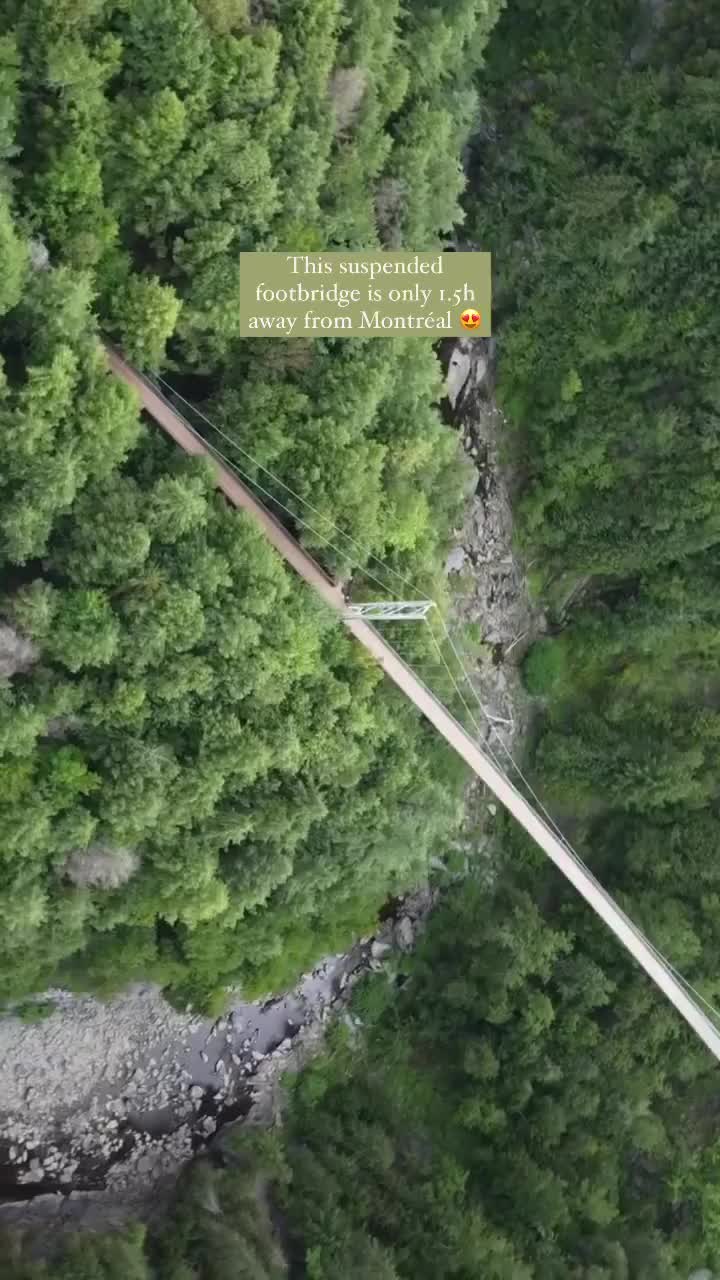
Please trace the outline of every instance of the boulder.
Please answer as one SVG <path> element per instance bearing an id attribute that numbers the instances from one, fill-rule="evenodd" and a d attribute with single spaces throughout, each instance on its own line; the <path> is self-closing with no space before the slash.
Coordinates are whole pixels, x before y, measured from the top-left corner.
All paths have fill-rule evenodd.
<path id="1" fill-rule="evenodd" d="M 470 372 L 471 362 L 470 354 L 459 343 L 452 352 L 448 366 L 446 386 L 447 394 L 451 407 L 455 407 L 459 400 L 468 378 Z"/>
<path id="2" fill-rule="evenodd" d="M 37 661 L 40 655 L 30 639 L 5 622 L 0 622 L 0 677 L 16 676 L 21 671 L 28 671 Z"/>
<path id="3" fill-rule="evenodd" d="M 46 245 L 42 239 L 38 237 L 34 237 L 29 240 L 28 244 L 29 258 L 32 269 L 36 271 L 45 270 L 49 268 L 50 260 L 49 251 Z"/>
<path id="4" fill-rule="evenodd" d="M 474 355 L 472 372 L 473 384 L 476 388 L 485 380 L 488 369 L 488 359 L 483 355 L 478 353 Z"/>
<path id="5" fill-rule="evenodd" d="M 462 546 L 455 546 L 446 559 L 445 570 L 446 574 L 455 573 L 460 572 L 464 567 L 467 557 L 465 550 Z"/>
<path id="6" fill-rule="evenodd" d="M 394 929 L 394 936 L 396 944 L 402 951 L 408 951 L 413 948 L 415 939 L 415 931 L 411 920 L 406 916 L 402 916 L 396 923 Z"/>

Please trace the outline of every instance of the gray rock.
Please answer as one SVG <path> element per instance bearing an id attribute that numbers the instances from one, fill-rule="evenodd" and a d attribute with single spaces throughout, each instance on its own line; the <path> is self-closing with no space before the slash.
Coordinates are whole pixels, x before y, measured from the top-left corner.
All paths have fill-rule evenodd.
<path id="1" fill-rule="evenodd" d="M 37 271 L 42 270 L 47 270 L 50 262 L 49 251 L 43 240 L 38 237 L 29 240 L 28 245 L 30 264 L 33 270 Z"/>
<path id="2" fill-rule="evenodd" d="M 394 929 L 394 936 L 396 944 L 402 951 L 408 951 L 412 949 L 415 939 L 415 931 L 411 920 L 406 916 L 402 916 L 396 923 Z"/>
<path id="3" fill-rule="evenodd" d="M 473 384 L 476 388 L 485 380 L 488 369 L 488 360 L 484 355 L 476 354 L 473 363 Z"/>
<path id="4" fill-rule="evenodd" d="M 379 960 L 384 958 L 391 952 L 392 948 L 391 944 L 386 942 L 381 942 L 376 939 L 371 943 L 371 955 L 374 960 Z"/>
<path id="5" fill-rule="evenodd" d="M 462 546 L 456 546 L 450 553 L 446 561 L 445 568 L 446 575 L 455 572 L 460 572 L 463 568 L 467 558 L 465 550 Z"/>
<path id="6" fill-rule="evenodd" d="M 452 353 L 449 361 L 446 385 L 447 395 L 451 405 L 454 409 L 461 396 L 470 372 L 471 361 L 469 352 L 463 349 L 462 345 L 458 343 Z"/>

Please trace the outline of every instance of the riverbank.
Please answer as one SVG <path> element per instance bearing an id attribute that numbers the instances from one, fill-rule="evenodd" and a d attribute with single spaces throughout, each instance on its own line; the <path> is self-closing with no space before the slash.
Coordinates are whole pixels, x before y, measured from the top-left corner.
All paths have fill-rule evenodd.
<path id="1" fill-rule="evenodd" d="M 217 1021 L 173 1011 L 156 988 L 140 985 L 105 1003 L 65 992 L 47 992 L 56 1012 L 33 1026 L 11 1016 L 0 1022 L 0 1225 L 22 1226 L 52 1220 L 55 1225 L 111 1226 L 133 1216 L 144 1218 L 161 1208 L 182 1166 L 225 1125 L 241 1116 L 259 1124 L 277 1115 L 280 1077 L 287 1071 L 298 1070 L 320 1046 L 327 1021 L 343 1012 L 356 981 L 382 964 L 394 949 L 409 950 L 436 896 L 428 887 L 397 901 L 394 912 L 373 937 L 362 939 L 345 955 L 328 958 L 290 992 L 264 1002 L 236 1003 Z"/>
<path id="2" fill-rule="evenodd" d="M 524 690 L 520 670 L 523 657 L 548 624 L 543 610 L 529 595 L 525 566 L 514 548 L 511 496 L 517 480 L 502 454 L 507 422 L 495 399 L 495 340 L 466 338 L 456 343 L 448 356 L 448 415 L 477 471 L 476 488 L 466 505 L 462 525 L 454 530 L 456 541 L 446 565 L 452 588 L 454 627 L 472 627 L 479 638 L 466 662 L 477 697 L 472 708 L 480 740 L 498 752 L 505 761 L 520 754 L 534 716 L 533 703 Z"/>

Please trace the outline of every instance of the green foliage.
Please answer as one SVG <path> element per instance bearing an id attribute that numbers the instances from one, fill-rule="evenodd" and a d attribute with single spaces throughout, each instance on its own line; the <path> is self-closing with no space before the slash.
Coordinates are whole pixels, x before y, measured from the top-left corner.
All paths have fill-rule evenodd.
<path id="1" fill-rule="evenodd" d="M 33 1000 L 21 1001 L 21 1002 L 13 1007 L 11 1011 L 13 1016 L 28 1024 L 34 1024 L 43 1021 L 55 1012 L 55 1007 L 51 1001 Z"/>
<path id="2" fill-rule="evenodd" d="M 111 308 L 110 324 L 128 358 L 142 368 L 158 369 L 162 361 L 167 340 L 175 328 L 181 305 L 172 288 L 151 277 L 147 278 L 134 277 L 128 282 L 124 291 L 114 299 Z"/>
<path id="3" fill-rule="evenodd" d="M 133 398 L 110 376 L 96 337 L 101 329 L 199 405 L 198 427 L 235 456 L 327 568 L 373 590 L 373 554 L 442 599 L 441 566 L 465 484 L 454 440 L 435 413 L 442 386 L 431 347 L 416 340 L 272 345 L 237 340 L 237 252 L 243 248 L 434 247 L 460 218 L 461 152 L 474 128 L 469 233 L 495 250 L 502 397 L 526 463 L 519 538 L 540 559 L 543 582 L 596 575 L 584 612 L 527 657 L 526 683 L 546 701 L 535 772 L 613 891 L 709 1000 L 717 1002 L 717 573 L 716 323 L 717 33 L 696 3 L 668 16 L 665 43 L 632 58 L 638 6 L 512 0 L 479 82 L 483 48 L 501 7 L 493 2 L 162 0 L 0 0 L 0 257 L 2 261 L 0 556 L 7 579 L 1 615 L 32 641 L 38 661 L 0 684 L 0 996 L 17 1001 L 52 981 L 105 994 L 134 979 L 159 981 L 175 1001 L 219 1010 L 230 985 L 255 995 L 287 985 L 320 955 L 369 930 L 383 900 L 420 879 L 459 821 L 463 779 L 425 727 L 290 576 L 258 532 L 214 494 L 210 474 L 140 426 Z M 705 1055 L 607 937 L 510 833 L 505 874 L 490 893 L 469 882 L 449 893 L 398 994 L 381 978 L 358 998 L 365 1033 L 338 1031 L 330 1056 L 299 1079 L 283 1137 L 229 1153 L 225 1169 L 200 1160 L 188 1173 L 165 1228 L 70 1241 L 46 1267 L 7 1247 L 11 1280 L 259 1280 L 302 1270 L 312 1279 L 678 1280 L 703 1261 L 717 1266 L 717 1139 Z"/>
<path id="4" fill-rule="evenodd" d="M 6 1237 L 4 1255 L 9 1271 L 10 1280 L 156 1280 L 144 1250 L 145 1236 L 144 1228 L 137 1226 L 120 1233 L 101 1235 L 94 1234 L 70 1237 L 58 1256 L 49 1263 L 32 1261 L 25 1257 L 21 1238 Z"/>
<path id="5" fill-rule="evenodd" d="M 362 1014 L 363 1030 L 337 1025 L 329 1038 L 329 1052 L 295 1079 L 282 1131 L 224 1135 L 222 1162 L 202 1156 L 183 1175 L 168 1217 L 154 1228 L 128 1274 L 167 1280 L 199 1275 L 215 1280 L 285 1277 L 292 1268 L 320 1280 L 426 1280 L 486 1276 L 494 1280 L 531 1280 L 564 1275 L 606 1280 L 632 1276 L 683 1280 L 694 1262 L 715 1260 L 717 1143 L 699 1151 L 697 1137 L 707 1123 L 701 1059 L 688 1035 L 679 1037 L 674 1017 L 580 909 L 561 928 L 545 919 L 533 900 L 545 873 L 532 869 L 491 892 L 470 881 L 449 890 L 407 966 L 405 985 L 380 1003 L 360 987 L 354 1010 Z M 93 1240 L 95 1275 L 111 1277 L 109 1240 Z M 52 1266 L 77 1265 L 73 1245 Z M 11 1280 L 26 1280 L 35 1273 L 15 1267 Z M 389 982 L 381 975 L 369 979 L 370 989 Z"/>
<path id="6" fill-rule="evenodd" d="M 718 459 L 716 449 L 717 388 L 713 361 L 720 280 L 708 249 L 715 236 L 719 176 L 712 120 L 717 107 L 720 50 L 710 17 L 677 18 L 678 32 L 700 23 L 700 46 L 683 48 L 670 65 L 660 35 L 649 41 L 644 59 L 627 57 L 638 39 L 637 6 L 618 0 L 607 23 L 562 1 L 526 12 L 523 3 L 510 6 L 499 28 L 490 115 L 504 143 L 477 142 L 474 167 L 480 199 L 468 202 L 477 238 L 494 246 L 502 352 L 500 394 L 513 419 L 517 448 L 527 459 L 527 482 L 519 510 L 521 540 L 548 568 L 626 576 L 698 551 L 717 542 Z M 557 38 L 566 15 L 574 30 L 571 48 Z M 688 148 L 686 124 L 694 140 Z"/>
<path id="7" fill-rule="evenodd" d="M 26 246 L 16 232 L 8 204 L 0 194 L 0 279 L 1 283 L 0 302 L 0 316 L 14 307 L 20 299 L 28 265 L 28 252 Z"/>
<path id="8" fill-rule="evenodd" d="M 140 366 L 165 370 L 206 414 L 256 460 L 246 465 L 263 484 L 267 465 L 318 513 L 298 534 L 332 569 L 355 574 L 359 591 L 372 554 L 389 558 L 397 572 L 436 583 L 465 483 L 455 438 L 437 419 L 442 379 L 429 343 L 397 341 L 272 347 L 237 340 L 237 253 L 242 248 L 372 246 L 379 242 L 377 192 L 389 182 L 403 192 L 408 247 L 432 246 L 457 215 L 460 150 L 469 126 L 472 76 L 496 8 L 473 0 L 458 15 L 336 0 L 256 7 L 239 0 L 131 0 L 110 8 L 99 0 L 0 0 L 2 109 L 0 117 L 0 255 L 2 259 L 0 559 L 11 575 L 2 615 L 31 643 L 38 660 L 0 691 L 3 877 L 0 887 L 0 991 L 18 997 L 54 978 L 104 992 L 142 974 L 157 976 L 174 998 L 214 1007 L 232 983 L 256 992 L 286 984 L 323 954 L 369 928 L 384 897 L 418 880 L 459 819 L 462 778 L 430 735 L 285 571 L 260 535 L 214 495 L 210 473 L 140 428 L 133 396 L 108 374 L 97 333 L 106 332 Z M 276 493 L 295 523 L 303 512 L 280 483 Z M 433 38 L 432 69 L 418 54 Z M 335 523 L 352 537 L 338 546 Z"/>
<path id="9" fill-rule="evenodd" d="M 537 6 L 517 0 L 500 22 L 490 67 L 491 97 L 487 126 L 474 146 L 473 169 L 478 195 L 468 197 L 470 223 L 496 250 L 501 395 L 512 422 L 511 456 L 524 457 L 518 535 L 539 566 L 546 603 L 564 629 L 537 642 L 523 665 L 527 690 L 544 700 L 535 755 L 535 785 L 610 891 L 707 1001 L 717 1005 L 716 920 L 718 619 L 715 423 L 718 391 L 711 352 L 716 345 L 717 271 L 703 267 L 715 231 L 718 173 L 711 121 L 717 105 L 719 53 L 716 24 L 700 6 L 665 5 L 651 31 L 647 12 L 621 0 L 600 12 L 555 1 Z M 587 1205 L 593 1223 L 606 1223 L 607 1256 L 598 1251 L 585 1275 L 685 1276 L 701 1265 L 717 1267 L 714 1183 L 717 1128 L 706 1107 L 710 1080 L 707 1058 L 644 984 L 632 983 L 611 938 L 596 931 L 561 887 L 547 886 L 553 917 L 583 933 L 592 957 L 613 985 L 612 1017 L 602 1021 L 619 1055 L 613 1070 L 603 1041 L 593 1053 L 615 1090 L 621 1072 L 629 1073 L 624 1109 L 628 1161 L 643 1171 L 644 1204 L 634 1181 L 617 1204 L 629 1227 L 616 1235 L 622 1256 L 609 1248 L 619 1217 L 595 1178 Z M 584 605 L 568 615 L 568 586 L 583 581 Z M 592 1114 L 592 1141 L 598 1142 L 600 1110 Z M 693 119 L 692 143 L 678 124 Z M 640 1218 L 656 1226 L 644 1240 Z"/>
<path id="10" fill-rule="evenodd" d="M 565 657 L 561 641 L 555 639 L 543 638 L 534 644 L 524 664 L 524 678 L 528 691 L 535 696 L 546 697 L 556 696 L 558 687 L 563 679 L 565 668 Z"/>
<path id="11" fill-rule="evenodd" d="M 0 475 L 0 562 L 23 563 L 44 553 L 54 522 L 69 509 L 91 473 L 95 479 L 111 472 L 120 463 L 138 438 L 139 426 L 131 395 L 120 384 L 108 378 L 106 363 L 96 344 L 94 322 L 90 315 L 87 281 L 63 269 L 38 273 L 31 281 L 6 330 L 5 342 L 0 341 L 0 357 L 5 371 L 0 380 L 0 429 L 3 441 L 3 466 Z M 24 352 L 27 364 L 18 363 L 18 344 Z"/>

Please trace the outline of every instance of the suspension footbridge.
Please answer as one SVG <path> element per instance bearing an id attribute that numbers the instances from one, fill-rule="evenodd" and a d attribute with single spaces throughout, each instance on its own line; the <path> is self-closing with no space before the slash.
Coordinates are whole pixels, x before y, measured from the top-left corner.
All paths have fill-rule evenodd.
<path id="1" fill-rule="evenodd" d="M 206 457 L 214 469 L 217 485 L 233 506 L 251 515 L 283 558 L 338 616 L 339 620 L 382 668 L 387 675 L 519 823 L 614 934 L 720 1062 L 720 1032 L 683 979 L 599 883 L 565 839 L 509 779 L 503 770 L 386 640 L 375 627 L 362 616 L 362 610 L 349 608 L 342 589 L 336 584 L 202 436 L 153 383 L 126 362 L 116 350 L 106 348 L 111 370 L 137 393 L 143 409 L 189 455 Z"/>

